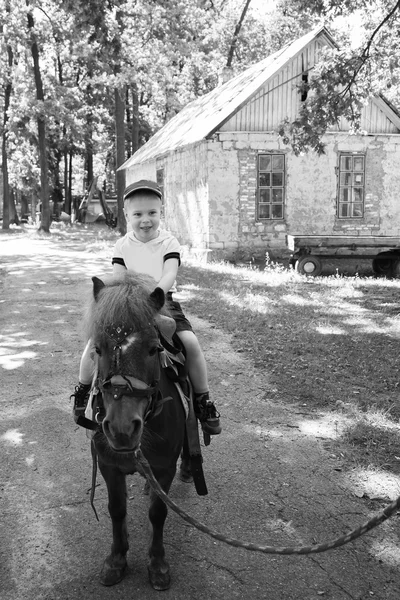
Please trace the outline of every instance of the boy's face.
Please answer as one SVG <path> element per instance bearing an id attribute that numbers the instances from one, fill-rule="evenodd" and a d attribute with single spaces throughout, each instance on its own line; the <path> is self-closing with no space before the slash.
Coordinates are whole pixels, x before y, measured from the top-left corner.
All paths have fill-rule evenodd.
<path id="1" fill-rule="evenodd" d="M 126 219 L 130 224 L 137 239 L 143 242 L 150 241 L 158 236 L 158 230 L 160 222 L 161 210 L 161 200 L 156 194 L 152 194 L 137 192 L 132 197 L 128 197 L 125 202 L 124 209 Z"/>

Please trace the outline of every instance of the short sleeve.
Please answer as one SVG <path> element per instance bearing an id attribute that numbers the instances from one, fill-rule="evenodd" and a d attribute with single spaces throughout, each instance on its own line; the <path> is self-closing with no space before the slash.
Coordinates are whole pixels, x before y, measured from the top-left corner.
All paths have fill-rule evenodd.
<path id="1" fill-rule="evenodd" d="M 116 243 L 114 247 L 112 260 L 112 264 L 118 264 L 122 266 L 126 267 L 124 258 L 123 256 L 121 247 L 123 238 L 120 238 Z"/>
<path id="2" fill-rule="evenodd" d="M 166 241 L 164 254 L 163 259 L 164 262 L 170 258 L 174 258 L 178 259 L 178 264 L 181 265 L 181 248 L 179 243 L 177 239 L 173 236 L 172 236 Z"/>

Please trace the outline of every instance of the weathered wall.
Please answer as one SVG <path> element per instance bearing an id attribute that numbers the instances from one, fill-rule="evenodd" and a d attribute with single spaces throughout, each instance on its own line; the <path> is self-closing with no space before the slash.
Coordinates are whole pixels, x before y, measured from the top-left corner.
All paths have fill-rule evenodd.
<path id="1" fill-rule="evenodd" d="M 321 235 L 347 234 L 352 235 L 400 235 L 400 177 L 400 136 L 351 136 L 340 133 L 326 135 L 326 154 L 319 157 L 313 152 L 297 158 L 279 141 L 274 133 L 235 133 L 220 133 L 219 138 L 221 146 L 233 162 L 232 155 L 237 154 L 239 169 L 238 179 L 239 201 L 238 248 L 256 256 L 267 251 L 274 257 L 286 254 L 286 234 Z M 283 152 L 286 156 L 286 192 L 285 215 L 284 220 L 256 221 L 257 154 L 261 152 Z M 344 152 L 366 152 L 365 176 L 365 216 L 360 219 L 338 219 L 336 215 L 338 154 Z M 228 238 L 219 241 L 229 255 Z M 220 198 L 221 202 L 228 198 L 226 194 Z"/>
<path id="2" fill-rule="evenodd" d="M 299 235 L 400 235 L 400 135 L 352 136 L 342 133 L 332 133 L 325 136 L 326 153 L 321 156 L 311 153 L 296 158 L 274 133 L 253 133 L 223 132 L 213 139 L 189 146 L 150 163 L 138 166 L 127 172 L 127 183 L 143 177 L 156 178 L 156 168 L 164 167 L 165 191 L 165 225 L 180 241 L 182 245 L 213 250 L 214 255 L 229 257 L 236 256 L 263 256 L 267 251 L 273 259 L 287 254 L 286 234 Z M 283 152 L 286 157 L 286 185 L 285 216 L 283 220 L 256 220 L 257 160 L 258 153 Z M 338 157 L 340 152 L 362 152 L 366 154 L 365 173 L 365 215 L 359 219 L 338 219 L 336 215 Z"/>
<path id="3" fill-rule="evenodd" d="M 203 141 L 170 154 L 161 160 L 157 161 L 157 168 L 164 167 L 165 197 L 165 222 L 167 229 L 177 237 L 182 245 L 198 248 L 208 248 L 209 227 L 208 180 L 207 143 Z"/>
<path id="4" fill-rule="evenodd" d="M 284 148 L 277 138 L 276 134 L 258 133 L 220 133 L 219 142 L 224 153 L 229 154 L 231 164 L 237 163 L 236 189 L 231 192 L 231 196 L 237 196 L 237 201 L 235 208 L 235 219 L 237 217 L 235 236 L 236 245 L 239 255 L 262 256 L 268 251 L 273 256 L 278 256 L 285 245 L 285 236 L 287 229 L 285 220 L 269 221 L 256 221 L 257 156 L 259 152 L 277 151 L 285 152 Z M 210 243 L 211 248 L 223 248 L 227 256 L 232 253 L 233 246 L 226 243 L 231 240 L 221 238 L 219 246 L 214 246 Z M 210 185 L 210 196 L 214 190 Z M 224 199 L 222 195 L 220 202 Z"/>
<path id="5" fill-rule="evenodd" d="M 156 180 L 156 164 L 155 160 L 133 166 L 126 170 L 126 175 L 125 173 L 126 181 L 126 186 L 136 181 L 141 179 Z"/>
<path id="6" fill-rule="evenodd" d="M 239 169 L 239 164 L 237 151 L 231 143 L 225 144 L 209 140 L 208 145 L 208 160 L 209 168 L 208 172 L 209 192 L 209 248 L 215 250 L 226 250 L 231 253 L 238 249 L 240 244 L 239 235 L 239 193 L 238 189 Z"/>

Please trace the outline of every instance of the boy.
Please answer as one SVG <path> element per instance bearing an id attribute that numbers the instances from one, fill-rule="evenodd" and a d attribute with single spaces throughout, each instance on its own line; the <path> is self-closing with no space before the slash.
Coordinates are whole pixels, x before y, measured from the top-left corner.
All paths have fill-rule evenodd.
<path id="1" fill-rule="evenodd" d="M 124 210 L 126 219 L 133 229 L 115 243 L 112 262 L 114 275 L 122 274 L 126 269 L 152 276 L 158 282 L 157 286 L 163 289 L 166 296 L 167 306 L 176 323 L 176 332 L 185 348 L 188 370 L 195 395 L 195 410 L 204 432 L 210 435 L 218 435 L 222 430 L 219 420 L 219 414 L 209 396 L 206 362 L 198 341 L 189 322 L 183 313 L 179 303 L 172 300 L 172 293 L 175 289 L 174 285 L 180 263 L 180 244 L 169 232 L 159 230 L 162 201 L 162 194 L 158 185 L 152 181 L 142 180 L 127 186 L 124 195 Z M 90 339 L 81 358 L 79 384 L 70 398 L 74 398 L 74 414 L 76 418 L 84 411 L 93 376 L 93 362 L 91 358 L 91 344 Z"/>

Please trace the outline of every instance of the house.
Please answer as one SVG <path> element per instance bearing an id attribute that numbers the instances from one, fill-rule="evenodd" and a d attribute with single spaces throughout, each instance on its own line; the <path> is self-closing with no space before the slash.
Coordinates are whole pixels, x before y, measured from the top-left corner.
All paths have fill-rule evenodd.
<path id="1" fill-rule="evenodd" d="M 349 125 L 344 120 L 323 137 L 327 153 L 321 156 L 313 152 L 296 157 L 277 135 L 276 130 L 286 116 L 292 121 L 296 116 L 302 99 L 297 86 L 316 63 L 321 49 L 326 46 L 334 47 L 335 41 L 323 26 L 307 34 L 203 96 L 188 104 L 129 159 L 124 164 L 127 184 L 142 178 L 155 178 L 164 189 L 166 227 L 187 247 L 225 258 L 263 255 L 268 251 L 273 258 L 287 253 L 286 234 L 309 235 L 400 235 L 400 116 L 390 104 L 380 97 L 374 98 L 363 110 L 362 125 L 365 135 L 349 135 Z"/>

